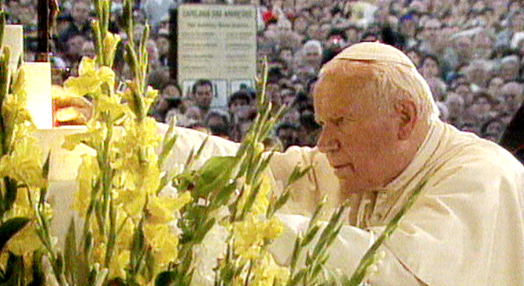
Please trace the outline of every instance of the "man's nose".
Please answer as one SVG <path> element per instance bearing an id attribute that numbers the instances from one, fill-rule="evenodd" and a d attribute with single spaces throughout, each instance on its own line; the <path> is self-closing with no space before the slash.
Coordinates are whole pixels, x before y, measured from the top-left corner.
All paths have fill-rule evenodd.
<path id="1" fill-rule="evenodd" d="M 324 128 L 321 132 L 317 144 L 319 151 L 323 153 L 327 153 L 332 152 L 338 150 L 340 146 L 340 142 L 332 132 Z"/>

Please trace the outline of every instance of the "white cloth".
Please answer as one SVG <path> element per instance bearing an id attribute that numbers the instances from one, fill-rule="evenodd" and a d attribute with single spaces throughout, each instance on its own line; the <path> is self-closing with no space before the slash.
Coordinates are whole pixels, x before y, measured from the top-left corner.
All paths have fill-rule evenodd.
<path id="1" fill-rule="evenodd" d="M 428 180 L 423 192 L 398 228 L 382 247 L 386 254 L 384 261 L 379 265 L 377 274 L 369 278 L 370 285 L 524 285 L 524 230 L 523 211 L 524 167 L 510 154 L 495 144 L 481 139 L 471 134 L 461 132 L 442 122 L 435 122 L 428 136 L 411 163 L 402 174 L 382 190 L 365 194 L 362 198 L 351 198 L 354 209 L 348 220 L 355 226 L 344 226 L 341 234 L 331 251 L 332 256 L 328 264 L 333 268 L 338 268 L 347 275 L 351 275 L 362 255 L 376 236 L 380 234 L 384 227 L 399 210 L 420 182 Z M 288 161 L 305 163 L 312 149 L 295 150 L 288 154 L 280 155 L 280 169 L 291 168 L 283 165 L 286 155 L 292 157 Z M 301 219 L 282 216 L 286 226 L 286 240 L 292 241 L 303 223 Z M 281 239 L 273 249 L 280 262 L 286 262 L 293 249 Z M 317 186 L 323 182 L 314 181 Z M 306 205 L 315 204 L 310 201 Z"/>
<path id="2" fill-rule="evenodd" d="M 74 193 L 78 188 L 77 179 L 76 181 L 78 167 L 81 162 L 81 156 L 84 154 L 94 154 L 93 150 L 83 145 L 77 146 L 72 152 L 61 148 L 65 137 L 72 134 L 83 132 L 86 130 L 84 126 L 71 126 L 58 128 L 39 130 L 36 132 L 35 136 L 40 142 L 44 156 L 51 155 L 50 161 L 49 188 L 48 198 L 53 208 L 54 213 L 59 215 L 55 215 L 52 221 L 51 229 L 53 234 L 58 238 L 60 247 L 62 246 L 72 217 L 74 217 L 75 213 L 72 208 Z M 177 127 L 175 132 L 178 136 L 172 152 L 164 164 L 165 168 L 171 168 L 178 164 L 184 164 L 191 150 L 197 151 L 201 144 L 209 135 L 190 129 Z M 193 168 L 198 168 L 212 156 L 230 156 L 235 155 L 238 148 L 238 144 L 215 136 L 210 136 L 198 160 L 194 162 Z M 164 135 L 168 128 L 166 124 L 158 124 L 158 133 Z M 80 221 L 77 216 L 77 230 L 81 226 Z M 115 136 L 118 136 L 118 129 L 116 129 Z"/>

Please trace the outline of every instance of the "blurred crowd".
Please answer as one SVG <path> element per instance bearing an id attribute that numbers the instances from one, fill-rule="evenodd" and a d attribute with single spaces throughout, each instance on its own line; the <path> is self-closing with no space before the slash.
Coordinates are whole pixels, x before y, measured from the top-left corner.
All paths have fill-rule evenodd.
<path id="1" fill-rule="evenodd" d="M 183 2 L 190 3 L 239 5 L 251 4 L 257 6 L 258 20 L 257 45 L 260 58 L 267 56 L 269 63 L 269 76 L 266 90 L 274 105 L 276 111 L 283 105 L 286 111 L 267 143 L 283 150 L 292 145 L 315 146 L 320 127 L 315 123 L 311 94 L 320 67 L 345 47 L 361 41 L 380 41 L 393 45 L 406 52 L 428 82 L 440 110 L 442 119 L 462 130 L 473 132 L 484 138 L 497 142 L 511 119 L 523 101 L 524 19 L 524 3 L 518 0 L 407 0 L 403 1 L 385 0 L 352 1 L 328 0 L 206 0 L 196 1 L 142 0 L 135 3 L 134 16 L 137 36 L 143 31 L 146 21 L 152 26 L 147 48 L 150 62 L 149 84 L 159 90 L 159 98 L 150 115 L 160 122 L 168 122 L 175 118 L 178 125 L 202 130 L 236 141 L 240 141 L 256 115 L 256 91 L 252 88 L 241 89 L 230 95 L 227 107 L 220 109 L 210 108 L 213 95 L 212 83 L 206 78 L 195 83 L 189 96 L 183 96 L 173 71 L 172 42 L 174 30 L 170 22 L 171 11 Z M 76 74 L 82 56 L 94 57 L 94 48 L 89 21 L 93 14 L 92 2 L 83 0 L 60 1 L 60 10 L 53 38 L 53 66 L 65 72 L 55 74 L 54 82 L 59 85 L 67 76 Z M 9 22 L 24 25 L 26 53 L 26 61 L 31 61 L 35 55 L 37 22 L 36 16 L 36 0 L 6 0 L 4 9 L 9 12 Z M 111 30 L 126 38 L 122 24 L 122 1 L 113 0 Z M 122 60 L 118 59 L 116 65 L 120 77 L 126 78 L 129 72 Z"/>

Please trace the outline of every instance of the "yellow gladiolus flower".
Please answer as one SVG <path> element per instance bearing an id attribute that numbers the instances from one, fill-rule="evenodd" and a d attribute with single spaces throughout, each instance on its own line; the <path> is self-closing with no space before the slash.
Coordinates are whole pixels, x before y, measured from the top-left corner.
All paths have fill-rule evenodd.
<path id="1" fill-rule="evenodd" d="M 121 250 L 117 255 L 113 255 L 109 267 L 110 272 L 109 273 L 109 278 L 117 278 L 115 277 L 125 278 L 126 274 L 125 270 L 128 265 L 130 261 L 130 251 L 128 250 Z"/>
<path id="2" fill-rule="evenodd" d="M 290 274 L 288 268 L 279 266 L 275 262 L 273 258 L 269 253 L 265 253 L 257 262 L 258 262 L 256 266 L 253 270 L 253 274 L 254 279 L 252 280 L 250 285 L 257 286 L 262 286 L 285 285 L 285 284 Z"/>
<path id="3" fill-rule="evenodd" d="M 148 220 L 149 223 L 158 223 L 162 224 L 167 223 L 175 219 L 175 212 L 179 210 L 184 206 L 191 201 L 191 196 L 189 192 L 186 192 L 177 198 L 163 197 L 151 197 L 148 203 L 147 209 L 149 213 Z"/>
<path id="4" fill-rule="evenodd" d="M 177 246 L 178 244 L 179 238 L 172 232 L 167 224 L 152 224 L 146 223 L 144 226 L 144 232 L 146 240 L 152 248 L 153 253 L 155 261 L 160 269 L 168 263 L 176 259 L 178 254 Z"/>
<path id="5" fill-rule="evenodd" d="M 146 201 L 146 194 L 136 189 L 132 190 L 125 190 L 119 191 L 117 195 L 114 199 L 116 204 L 121 206 L 126 213 L 133 218 L 137 218 L 141 214 Z"/>
<path id="6" fill-rule="evenodd" d="M 70 151 L 74 150 L 77 145 L 83 144 L 95 150 L 99 151 L 103 148 L 101 147 L 107 132 L 106 128 L 96 121 L 90 120 L 86 125 L 88 131 L 81 133 L 77 133 L 66 136 L 63 145 L 62 143 L 62 148 Z"/>
<path id="7" fill-rule="evenodd" d="M 264 238 L 268 239 L 273 240 L 277 238 L 282 234 L 284 230 L 282 222 L 277 218 L 273 216 L 270 220 L 264 223 L 263 234 Z"/>
<path id="8" fill-rule="evenodd" d="M 103 45 L 104 49 L 103 51 L 105 55 L 114 55 L 117 47 L 121 39 L 120 35 L 109 32 L 107 32 L 107 33 L 103 40 L 104 44 Z"/>
<path id="9" fill-rule="evenodd" d="M 78 189 L 75 193 L 74 209 L 83 216 L 87 209 L 91 198 L 91 194 L 92 188 L 99 176 L 100 172 L 96 157 L 90 155 L 84 154 L 82 157 L 82 162 L 79 167 L 78 172 L 77 178 L 78 182 Z"/>
<path id="10" fill-rule="evenodd" d="M 30 186 L 42 187 L 46 186 L 46 180 L 43 178 L 42 173 L 41 152 L 36 139 L 33 137 L 27 136 L 22 138 L 15 138 L 11 154 L 3 156 L 0 160 L 0 176 L 3 177 L 7 176 L 17 181 L 25 183 Z"/>
<path id="11" fill-rule="evenodd" d="M 84 56 L 79 66 L 79 77 L 70 77 L 64 84 L 68 92 L 78 96 L 83 96 L 87 94 L 94 94 L 96 95 L 101 93 L 101 85 L 106 84 L 111 90 L 114 86 L 115 82 L 115 77 L 114 73 L 110 68 L 106 67 L 97 68 L 95 60 Z"/>
<path id="12" fill-rule="evenodd" d="M 125 118 L 125 111 L 121 102 L 121 98 L 114 96 L 109 97 L 107 96 L 102 96 L 95 101 L 95 109 L 97 114 L 106 113 L 111 115 L 110 121 L 116 122 Z"/>

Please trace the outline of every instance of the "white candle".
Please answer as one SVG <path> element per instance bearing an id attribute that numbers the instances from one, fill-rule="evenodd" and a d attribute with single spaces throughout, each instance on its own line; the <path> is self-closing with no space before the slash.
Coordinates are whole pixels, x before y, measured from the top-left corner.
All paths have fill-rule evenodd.
<path id="1" fill-rule="evenodd" d="M 18 62 L 20 57 L 23 57 L 23 25 L 6 25 L 4 29 L 4 38 L 2 44 L 2 46 L 6 45 L 10 46 L 11 52 L 10 67 L 12 71 L 16 69 Z"/>

